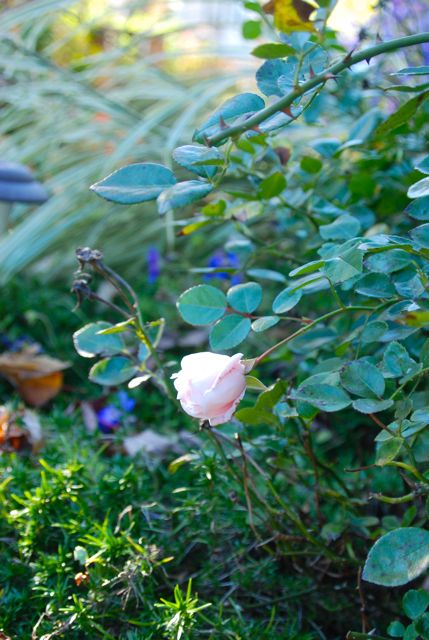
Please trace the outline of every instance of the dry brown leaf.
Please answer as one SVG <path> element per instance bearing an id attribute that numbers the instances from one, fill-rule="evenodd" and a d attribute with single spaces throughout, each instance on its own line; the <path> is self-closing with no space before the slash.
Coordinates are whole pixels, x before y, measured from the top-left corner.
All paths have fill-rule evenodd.
<path id="1" fill-rule="evenodd" d="M 63 385 L 63 370 L 69 367 L 69 363 L 37 353 L 31 347 L 19 352 L 6 352 L 0 355 L 0 375 L 4 376 L 17 390 L 23 399 L 29 404 L 36 406 L 41 406 L 57 395 Z"/>
<path id="2" fill-rule="evenodd" d="M 42 431 L 40 421 L 38 416 L 35 412 L 27 410 L 11 412 L 4 406 L 0 406 L 0 450 L 11 452 L 16 451 L 21 451 L 30 449 L 34 452 L 39 449 L 42 441 Z M 17 422 L 21 420 L 23 427 Z"/>

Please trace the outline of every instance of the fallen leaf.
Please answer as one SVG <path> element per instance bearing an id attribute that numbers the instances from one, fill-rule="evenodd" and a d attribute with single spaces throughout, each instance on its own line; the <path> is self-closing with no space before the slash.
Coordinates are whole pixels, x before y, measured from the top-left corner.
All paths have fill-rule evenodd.
<path id="1" fill-rule="evenodd" d="M 124 438 L 123 442 L 123 446 L 127 454 L 133 457 L 138 453 L 142 451 L 150 455 L 161 456 L 175 448 L 176 441 L 171 438 L 161 435 L 150 429 L 146 429 L 146 430 L 138 434 Z"/>
<path id="2" fill-rule="evenodd" d="M 41 406 L 57 395 L 63 385 L 63 370 L 69 367 L 69 363 L 47 356 L 39 354 L 31 347 L 19 352 L 6 352 L 0 355 L 0 375 L 4 376 L 17 390 L 23 399 L 29 404 L 36 406 Z"/>
<path id="3" fill-rule="evenodd" d="M 0 406 L 0 450 L 9 452 L 26 450 L 30 449 L 34 452 L 38 450 L 42 441 L 42 431 L 40 421 L 38 416 L 35 412 L 25 409 L 11 412 L 4 406 Z"/>
<path id="4" fill-rule="evenodd" d="M 25 427 L 29 435 L 31 443 L 33 444 L 33 446 L 38 444 L 42 439 L 42 429 L 39 416 L 36 412 L 27 409 L 23 412 L 22 416 L 22 420 Z"/>
<path id="5" fill-rule="evenodd" d="M 83 421 L 85 426 L 88 433 L 93 433 L 97 430 L 98 426 L 98 420 L 96 411 L 93 407 L 89 402 L 83 401 L 81 404 L 81 409 Z"/>

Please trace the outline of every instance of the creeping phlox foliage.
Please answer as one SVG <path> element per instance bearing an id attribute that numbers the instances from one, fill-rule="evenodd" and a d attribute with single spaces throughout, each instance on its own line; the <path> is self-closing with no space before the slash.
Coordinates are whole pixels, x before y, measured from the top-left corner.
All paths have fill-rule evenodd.
<path id="1" fill-rule="evenodd" d="M 101 197 L 126 206 L 155 199 L 160 214 L 180 227 L 180 243 L 199 248 L 212 235 L 220 248 L 238 255 L 238 264 L 194 268 L 186 290 L 176 297 L 178 314 L 187 324 L 205 328 L 212 353 L 243 351 L 248 391 L 232 420 L 230 408 L 243 397 L 241 387 L 205 411 L 218 380 L 208 374 L 214 354 L 198 354 L 199 366 L 175 379 L 179 397 L 187 412 L 199 418 L 229 469 L 233 486 L 240 488 L 250 527 L 261 549 L 294 560 L 303 572 L 323 571 L 346 580 L 358 574 L 360 598 L 367 583 L 395 587 L 422 577 L 429 565 L 429 532 L 426 528 L 426 498 L 429 494 L 429 398 L 426 381 L 429 370 L 428 306 L 429 260 L 429 158 L 425 149 L 428 132 L 428 67 L 400 69 L 387 79 L 378 66 L 350 73 L 355 64 L 393 50 L 429 41 L 428 33 L 348 53 L 326 26 L 332 3 L 324 2 L 315 10 L 298 0 L 289 3 L 271 2 L 264 12 L 258 3 L 246 3 L 258 16 L 274 14 L 274 24 L 283 30 L 276 41 L 256 47 L 254 55 L 265 59 L 256 74 L 257 93 L 242 93 L 227 100 L 198 127 L 191 144 L 177 148 L 172 154 L 175 170 L 152 162 L 124 166 L 91 187 Z M 152 379 L 175 403 L 176 395 L 167 361 L 158 350 L 164 321 L 148 322 L 138 311 L 138 298 L 132 288 L 106 266 L 100 253 L 87 249 L 77 253 L 81 263 L 113 282 L 123 303 L 120 324 L 92 323 L 74 334 L 75 346 L 82 356 L 102 358 L 91 368 L 90 379 L 105 386 L 127 382 L 132 387 Z M 412 622 L 393 621 L 387 632 L 392 637 L 428 637 L 425 592 L 416 590 L 404 596 L 404 613 Z M 349 639 L 373 638 L 365 606 L 361 601 L 363 633 L 350 632 Z M 79 272 L 74 288 L 79 297 L 93 297 L 84 271 Z M 235 433 L 210 428 L 215 425 L 229 421 Z M 240 284 L 229 285 L 225 273 L 240 277 Z M 395 106 L 384 96 L 389 92 L 395 96 Z"/>

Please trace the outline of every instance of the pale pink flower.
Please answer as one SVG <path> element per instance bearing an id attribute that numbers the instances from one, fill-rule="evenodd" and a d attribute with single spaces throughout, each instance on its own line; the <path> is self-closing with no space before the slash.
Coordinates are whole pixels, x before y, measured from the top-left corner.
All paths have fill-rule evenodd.
<path id="1" fill-rule="evenodd" d="M 244 395 L 246 386 L 245 367 L 241 359 L 244 354 L 238 353 L 231 357 L 206 351 L 186 356 L 181 360 L 181 370 L 173 375 L 174 385 L 178 393 L 177 397 L 186 413 L 193 417 L 202 420 L 208 420 L 211 426 L 219 425 L 230 420 L 238 404 Z"/>

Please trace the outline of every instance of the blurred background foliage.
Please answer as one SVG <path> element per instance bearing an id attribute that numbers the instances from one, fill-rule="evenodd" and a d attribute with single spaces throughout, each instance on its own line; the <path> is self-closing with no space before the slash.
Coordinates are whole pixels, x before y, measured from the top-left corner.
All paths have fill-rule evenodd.
<path id="1" fill-rule="evenodd" d="M 50 201 L 37 209 L 16 206 L 13 213 L 13 228 L 8 236 L 0 240 L 0 278 L 3 282 L 36 261 L 37 272 L 48 278 L 58 278 L 64 262 L 70 265 L 75 247 L 82 244 L 101 244 L 115 264 L 133 265 L 137 272 L 145 261 L 145 244 L 163 242 L 163 224 L 150 206 L 131 210 L 107 204 L 88 192 L 89 185 L 118 166 L 135 161 L 169 161 L 171 149 L 189 138 L 189 133 L 202 113 L 238 82 L 245 82 L 253 63 L 241 56 L 243 51 L 229 44 L 231 25 L 235 33 L 240 33 L 239 4 L 223 3 L 229 10 L 213 12 L 208 1 L 205 11 L 195 14 L 181 3 L 155 2 L 130 2 L 37 0 L 33 2 L 10 3 L 3 12 L 0 30 L 0 155 L 1 159 L 29 164 L 51 193 Z"/>
<path id="2" fill-rule="evenodd" d="M 241 0 L 144 1 L 104 0 L 35 0 L 21 3 L 9 0 L 3 7 L 0 31 L 0 159 L 28 164 L 51 193 L 50 199 L 38 209 L 16 204 L 13 210 L 12 227 L 8 235 L 0 239 L 0 282 L 6 283 L 9 278 L 29 269 L 44 280 L 62 279 L 63 269 L 72 263 L 74 247 L 82 245 L 98 245 L 108 255 L 110 263 L 134 279 L 147 269 L 147 248 L 152 245 L 172 250 L 173 236 L 150 204 L 131 208 L 106 203 L 88 192 L 89 185 L 120 166 L 137 161 L 158 161 L 171 164 L 171 151 L 179 144 L 190 141 L 190 131 L 219 100 L 237 90 L 254 90 L 254 72 L 259 62 L 247 54 L 261 38 L 261 28 L 255 26 L 253 14 L 245 9 Z M 340 40 L 351 46 L 371 32 L 387 37 L 425 28 L 425 2 L 405 3 L 397 1 L 381 2 L 376 13 L 372 1 L 339 0 L 330 21 L 332 29 L 339 29 Z M 294 123 L 287 132 L 295 145 L 300 144 L 302 127 Z M 317 137 L 320 126 L 312 122 L 311 135 Z M 328 127 L 336 128 L 336 122 L 322 122 L 323 132 Z M 396 56 L 421 56 L 421 52 L 408 52 Z"/>

